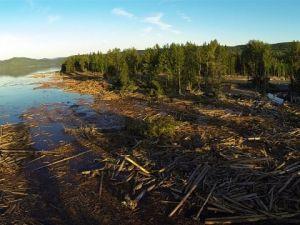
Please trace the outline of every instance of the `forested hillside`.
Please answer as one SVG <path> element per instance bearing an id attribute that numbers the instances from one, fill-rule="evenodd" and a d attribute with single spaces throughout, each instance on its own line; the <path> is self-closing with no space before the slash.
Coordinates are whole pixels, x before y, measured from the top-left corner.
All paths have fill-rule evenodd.
<path id="1" fill-rule="evenodd" d="M 275 76 L 289 78 L 291 82 L 291 86 L 293 90 L 299 90 L 300 74 L 300 42 L 296 42 L 282 43 L 270 45 L 260 41 L 249 41 L 248 45 L 232 47 L 222 46 L 215 40 L 200 46 L 192 43 L 180 44 L 173 44 L 162 46 L 155 46 L 142 51 L 138 51 L 133 48 L 122 51 L 119 49 L 113 49 L 104 54 L 100 52 L 87 55 L 80 55 L 69 57 L 62 66 L 62 72 L 66 73 L 83 72 L 89 71 L 95 73 L 104 75 L 118 88 L 131 90 L 141 86 L 153 94 L 172 93 L 182 94 L 187 91 L 200 88 L 207 94 L 218 96 L 224 75 L 243 75 L 249 77 L 255 86 L 259 91 L 264 92 L 268 90 L 268 84 L 271 76 Z"/>
<path id="2" fill-rule="evenodd" d="M 0 74 L 7 75 L 15 75 L 15 76 L 27 74 L 40 70 L 55 67 L 60 67 L 60 66 L 65 60 L 65 58 L 45 59 L 40 59 L 20 58 L 12 58 L 12 59 L 0 61 Z"/>

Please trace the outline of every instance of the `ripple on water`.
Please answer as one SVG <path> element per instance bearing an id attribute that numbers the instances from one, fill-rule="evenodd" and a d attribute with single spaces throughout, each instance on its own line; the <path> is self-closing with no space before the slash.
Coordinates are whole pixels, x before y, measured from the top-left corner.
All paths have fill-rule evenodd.
<path id="1" fill-rule="evenodd" d="M 36 77 L 29 76 L 14 78 L 0 76 L 0 125 L 10 123 L 24 123 L 30 127 L 30 132 L 34 149 L 40 150 L 50 150 L 75 141 L 75 138 L 65 132 L 65 128 L 74 128 L 86 126 L 92 126 L 103 131 L 118 130 L 124 128 L 124 122 L 121 117 L 109 111 L 109 110 L 104 104 L 100 112 L 96 112 L 91 106 L 93 103 L 93 97 L 89 95 L 84 95 L 76 93 L 70 93 L 60 89 L 37 89 L 38 84 L 50 78 L 46 76 Z"/>
<path id="2" fill-rule="evenodd" d="M 49 110 L 54 109 L 59 112 L 61 110 L 79 102 L 84 102 L 90 105 L 93 101 L 92 96 L 73 93 L 68 93 L 59 89 L 36 89 L 40 82 L 46 81 L 50 76 L 35 78 L 30 75 L 20 77 L 0 76 L 0 125 L 15 123 L 28 123 L 31 128 L 32 138 L 34 142 L 34 147 L 41 150 L 46 150 L 50 149 L 58 143 L 69 142 L 71 138 L 63 134 L 64 126 L 61 120 L 54 118 L 51 120 L 47 120 L 47 114 L 42 115 L 44 111 L 40 109 L 49 107 Z"/>

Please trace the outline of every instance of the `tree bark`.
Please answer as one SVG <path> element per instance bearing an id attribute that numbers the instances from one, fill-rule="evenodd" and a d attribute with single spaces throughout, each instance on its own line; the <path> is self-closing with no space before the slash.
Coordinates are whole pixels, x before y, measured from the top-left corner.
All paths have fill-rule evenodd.
<path id="1" fill-rule="evenodd" d="M 181 73 L 179 70 L 178 75 L 178 91 L 179 95 L 182 95 L 181 86 Z"/>

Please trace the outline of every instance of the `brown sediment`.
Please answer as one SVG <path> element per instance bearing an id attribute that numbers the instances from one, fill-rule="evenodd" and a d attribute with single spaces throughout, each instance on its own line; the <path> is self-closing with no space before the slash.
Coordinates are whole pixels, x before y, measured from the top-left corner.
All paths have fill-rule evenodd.
<path id="1" fill-rule="evenodd" d="M 32 78 L 45 78 L 51 76 L 52 76 L 53 73 L 39 73 L 31 75 Z"/>
<path id="2" fill-rule="evenodd" d="M 82 80 L 82 76 L 77 76 L 73 78 L 69 76 L 63 75 L 59 73 L 55 73 L 51 76 L 51 80 L 49 81 L 44 82 L 38 87 L 36 88 L 40 89 L 55 88 L 59 88 L 69 92 L 84 94 L 96 96 L 104 96 L 107 98 L 115 98 L 119 97 L 113 92 L 107 90 L 109 86 L 107 82 L 103 81 L 101 77 L 95 80 L 95 79 L 90 80 L 86 78 Z"/>

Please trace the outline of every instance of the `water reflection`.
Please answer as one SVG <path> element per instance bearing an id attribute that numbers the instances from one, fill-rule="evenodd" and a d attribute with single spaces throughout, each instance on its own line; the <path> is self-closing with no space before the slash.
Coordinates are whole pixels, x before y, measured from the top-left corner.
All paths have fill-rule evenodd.
<path id="1" fill-rule="evenodd" d="M 73 141 L 71 137 L 64 133 L 64 127 L 69 124 L 64 123 L 63 119 L 68 117 L 68 109 L 73 105 L 81 104 L 85 103 L 87 108 L 92 104 L 93 100 L 92 96 L 73 93 L 69 93 L 59 89 L 49 88 L 51 89 L 36 89 L 40 85 L 39 83 L 50 79 L 51 74 L 48 73 L 57 69 L 52 68 L 45 71 L 38 71 L 39 73 L 46 72 L 45 76 L 34 77 L 30 75 L 16 77 L 8 76 L 0 76 L 0 125 L 15 123 L 23 123 L 30 127 L 31 136 L 33 143 L 33 147 L 38 150 L 50 150 L 58 146 Z M 52 116 L 49 116 L 49 112 L 52 112 Z"/>
<path id="2" fill-rule="evenodd" d="M 4 76 L 0 76 L 0 125 L 15 123 L 24 123 L 30 130 L 30 134 L 32 143 L 31 146 L 37 150 L 51 150 L 75 141 L 74 137 L 65 132 L 65 128 L 78 128 L 87 126 L 96 128 L 104 132 L 109 132 L 122 129 L 124 126 L 124 119 L 119 116 L 111 112 L 104 102 L 97 103 L 101 110 L 95 111 L 91 106 L 94 102 L 93 96 L 67 92 L 61 89 L 49 88 L 45 89 L 37 88 L 41 83 L 50 79 L 53 74 L 47 69 L 45 76 L 34 76 L 30 75 L 18 77 Z"/>
<path id="3" fill-rule="evenodd" d="M 20 77 L 0 76 L 0 124 L 11 123 L 15 123 L 22 122 L 20 115 L 30 108 L 34 107 L 38 107 L 43 104 L 57 103 L 58 102 L 74 104 L 76 103 L 78 99 L 91 99 L 90 96 L 73 93 L 67 93 L 62 90 L 58 89 L 34 89 L 39 85 L 36 83 L 42 82 L 50 78 L 49 77 L 39 78 L 34 78 L 30 75 Z"/>

